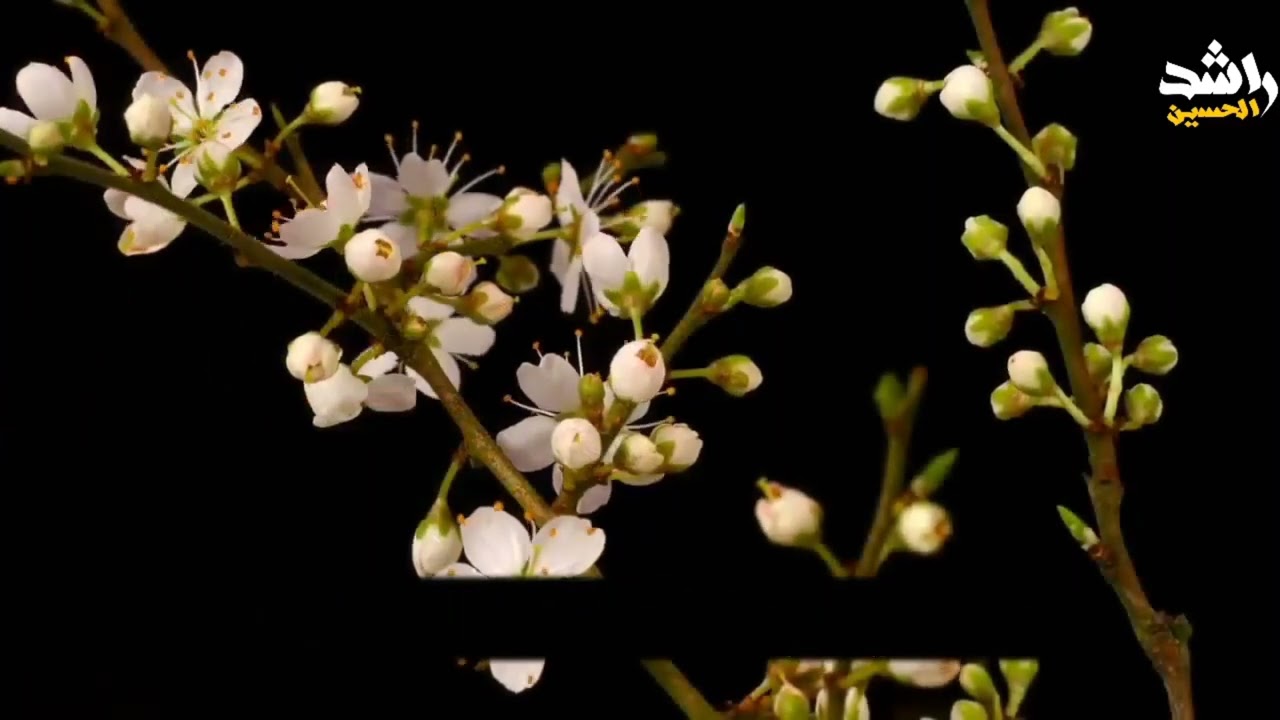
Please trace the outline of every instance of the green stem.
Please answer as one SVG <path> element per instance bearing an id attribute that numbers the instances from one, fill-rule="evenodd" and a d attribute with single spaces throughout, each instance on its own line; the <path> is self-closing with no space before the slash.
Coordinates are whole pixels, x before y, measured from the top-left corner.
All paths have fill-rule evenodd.
<path id="1" fill-rule="evenodd" d="M 468 456 L 466 452 L 465 443 L 454 453 L 449 466 L 447 469 L 436 497 L 441 500 L 447 500 L 451 487 L 459 473 Z"/>
<path id="2" fill-rule="evenodd" d="M 700 368 L 696 369 L 673 370 L 669 372 L 667 376 L 669 380 L 688 379 L 707 378 L 711 376 L 713 371 L 709 368 Z"/>
<path id="3" fill-rule="evenodd" d="M 643 660 L 642 664 L 646 670 L 684 713 L 688 720 L 720 720 L 724 716 L 710 705 L 677 667 L 670 660 Z"/>
<path id="4" fill-rule="evenodd" d="M 86 150 L 106 165 L 118 175 L 125 177 L 131 177 L 131 172 L 107 152 L 96 143 L 86 146 Z"/>
<path id="5" fill-rule="evenodd" d="M 278 136 L 273 142 L 273 146 L 277 151 L 283 142 L 293 160 L 299 182 L 298 191 L 303 194 L 312 198 L 323 198 L 326 193 L 318 181 L 311 165 L 302 147 L 300 137 L 294 134 L 296 130 L 306 124 L 306 114 L 301 114 L 290 123 L 285 123 L 283 114 L 276 105 L 272 104 L 271 111 L 276 122 L 282 128 Z"/>
<path id="6" fill-rule="evenodd" d="M 158 169 L 159 163 L 159 151 L 147 148 L 144 152 L 146 159 L 146 164 L 143 177 L 144 181 L 149 182 L 155 181 L 159 173 Z"/>
<path id="7" fill-rule="evenodd" d="M 638 340 L 645 338 L 643 327 L 641 314 L 632 309 L 629 313 L 634 334 L 634 338 Z"/>
<path id="8" fill-rule="evenodd" d="M 1084 428 L 1088 428 L 1092 426 L 1092 422 L 1089 417 L 1085 414 L 1075 402 L 1060 386 L 1055 386 L 1055 391 L 1054 396 L 1058 402 L 1058 406 L 1063 408 L 1074 420 Z"/>
<path id="9" fill-rule="evenodd" d="M 883 550 L 891 537 L 895 519 L 894 508 L 906 485 L 908 454 L 915 421 L 927 380 L 927 371 L 922 367 L 915 367 L 908 380 L 905 396 L 892 416 L 885 418 L 883 423 L 887 441 L 887 447 L 879 497 L 875 515 L 855 568 L 854 578 L 870 578 L 876 575 L 884 555 Z"/>
<path id="10" fill-rule="evenodd" d="M 660 348 L 668 366 L 675 355 L 694 332 L 706 324 L 713 315 L 706 312 L 701 301 L 700 293 L 662 343 Z M 741 234 L 730 232 L 723 238 L 719 255 L 715 264 L 703 285 L 722 278 L 727 271 L 741 246 L 742 238 Z"/>
<path id="11" fill-rule="evenodd" d="M 995 125 L 992 130 L 1001 138 L 1038 177 L 1042 179 L 1048 179 L 1049 175 L 1042 161 L 1025 145 L 1016 138 L 1002 125 Z"/>
<path id="12" fill-rule="evenodd" d="M 819 556 L 828 567 L 833 577 L 840 578 L 847 578 L 849 574 L 847 570 L 834 553 L 825 543 L 820 542 L 813 547 L 814 552 Z"/>
<path id="13" fill-rule="evenodd" d="M 101 26 L 107 25 L 107 18 L 86 0 L 74 0 L 65 4 L 80 11 L 93 20 Z"/>
<path id="14" fill-rule="evenodd" d="M 235 209 L 231 193 L 225 192 L 219 194 L 219 198 L 226 214 L 227 222 L 234 228 L 238 230 L 241 228 Z"/>
<path id="15" fill-rule="evenodd" d="M 1017 257 L 1012 255 L 1008 250 L 1002 250 L 998 258 L 1009 270 L 1013 276 L 1024 288 L 1031 296 L 1035 297 L 1040 293 L 1041 287 L 1038 281 L 1034 279 L 1023 264 Z"/>
<path id="16" fill-rule="evenodd" d="M 1109 425 L 1114 421 L 1123 389 L 1123 378 L 1126 367 L 1125 359 L 1121 355 L 1122 350 L 1116 348 L 1112 354 L 1110 380 L 1104 408 L 1104 420 Z"/>
<path id="17" fill-rule="evenodd" d="M 1038 244 L 1033 247 L 1045 280 L 1046 292 L 1050 299 L 1056 298 L 1058 294 L 1057 282 L 1051 257 L 1045 249 Z"/>
<path id="18" fill-rule="evenodd" d="M 278 124 L 282 126 L 280 130 L 272 141 L 277 146 L 282 145 L 295 132 L 306 124 L 307 120 L 305 113 L 296 117 L 291 121 L 283 122 L 283 117 L 278 108 L 273 105 L 273 113 L 276 114 Z"/>
<path id="19" fill-rule="evenodd" d="M 1021 72 L 1044 48 L 1043 41 L 1039 38 L 1011 61 L 1008 66 L 1008 72 L 1015 74 Z"/>

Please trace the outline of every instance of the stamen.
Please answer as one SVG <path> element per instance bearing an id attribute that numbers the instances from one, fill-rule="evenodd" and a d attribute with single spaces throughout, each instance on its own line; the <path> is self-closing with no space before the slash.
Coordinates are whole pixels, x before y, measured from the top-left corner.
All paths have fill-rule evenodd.
<path id="1" fill-rule="evenodd" d="M 390 153 L 393 164 L 398 174 L 399 171 L 399 160 L 394 147 L 394 137 L 390 134 L 386 134 L 384 137 L 384 141 Z"/>
<path id="2" fill-rule="evenodd" d="M 526 411 L 532 414 L 549 417 L 555 417 L 556 413 L 533 406 L 517 401 L 511 395 L 507 395 L 503 397 L 503 402 L 507 403 Z"/>
<path id="3" fill-rule="evenodd" d="M 411 121 L 411 151 L 415 154 L 419 153 L 418 152 L 419 121 L 415 119 Z"/>
<path id="4" fill-rule="evenodd" d="M 460 513 L 456 517 L 456 523 L 461 526 L 461 525 L 465 525 L 466 521 L 466 517 Z"/>
<path id="5" fill-rule="evenodd" d="M 667 388 L 663 391 L 667 396 L 671 397 L 676 395 L 676 388 L 673 386 Z"/>
<path id="6" fill-rule="evenodd" d="M 434 158 L 438 151 L 438 144 L 432 144 L 429 149 L 427 159 L 434 159 Z"/>
<path id="7" fill-rule="evenodd" d="M 452 192 L 457 193 L 465 192 L 484 180 L 495 175 L 503 175 L 505 172 L 505 166 L 498 166 L 498 167 L 484 173 L 473 179 L 457 190 Z M 459 162 L 458 167 L 461 167 L 462 163 L 469 159 L 469 156 L 463 155 L 463 162 Z M 454 172 L 456 175 L 457 169 L 456 167 Z"/>
<path id="8" fill-rule="evenodd" d="M 576 351 L 578 359 L 578 370 L 580 377 L 585 376 L 584 357 L 582 349 L 582 339 L 584 334 L 581 329 L 575 329 L 574 333 L 575 337 Z"/>
<path id="9" fill-rule="evenodd" d="M 493 505 L 494 510 L 499 511 L 504 511 L 504 506 L 501 501 L 496 501 Z"/>
<path id="10" fill-rule="evenodd" d="M 462 139 L 462 135 L 461 131 L 456 131 L 454 137 L 454 138 L 447 150 L 442 161 L 447 167 L 454 151 L 457 148 L 458 144 Z"/>
<path id="11" fill-rule="evenodd" d="M 464 153 L 459 159 L 458 161 L 450 171 L 447 166 L 447 161 L 444 161 L 450 176 L 451 182 L 456 180 L 463 165 L 471 161 L 471 157 L 469 154 Z"/>
<path id="12" fill-rule="evenodd" d="M 464 365 L 472 371 L 476 371 L 479 367 L 477 362 L 468 358 L 458 355 L 454 355 L 455 360 Z"/>
<path id="13" fill-rule="evenodd" d="M 532 345 L 534 351 L 538 356 L 540 360 L 543 356 L 541 349 L 541 345 L 539 341 L 535 341 Z"/>
<path id="14" fill-rule="evenodd" d="M 618 197 L 625 189 L 639 184 L 639 179 L 634 177 L 617 186 L 610 194 L 601 201 L 602 204 L 620 202 L 620 198 Z"/>
<path id="15" fill-rule="evenodd" d="M 596 207 L 593 200 L 602 190 L 602 183 L 606 176 L 607 171 L 612 165 L 613 158 L 611 151 L 605 150 L 603 153 L 602 159 L 593 176 L 587 195 L 584 199 L 588 207 Z"/>
<path id="16" fill-rule="evenodd" d="M 637 424 L 629 424 L 625 427 L 630 430 L 639 430 L 652 428 L 663 424 L 672 423 L 676 420 L 674 417 L 669 416 L 667 417 L 656 421 Z"/>
<path id="17" fill-rule="evenodd" d="M 533 519 L 532 513 L 525 511 L 523 514 L 525 521 L 532 523 Z"/>

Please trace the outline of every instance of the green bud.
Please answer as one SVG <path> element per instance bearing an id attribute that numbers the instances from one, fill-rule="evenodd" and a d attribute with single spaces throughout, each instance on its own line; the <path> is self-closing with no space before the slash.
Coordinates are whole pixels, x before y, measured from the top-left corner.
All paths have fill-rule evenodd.
<path id="1" fill-rule="evenodd" d="M 728 234 L 735 237 L 742 234 L 745 224 L 745 204 L 739 204 L 736 208 L 732 216 L 727 229 Z"/>
<path id="2" fill-rule="evenodd" d="M 405 313 L 400 323 L 400 329 L 401 333 L 406 340 L 417 341 L 426 338 L 429 333 L 430 328 L 426 320 L 413 313 Z"/>
<path id="3" fill-rule="evenodd" d="M 773 700 L 773 713 L 780 720 L 810 720 L 810 702 L 806 695 L 798 689 L 790 685 L 785 685 L 775 693 Z"/>
<path id="4" fill-rule="evenodd" d="M 762 372 L 756 364 L 748 357 L 744 355 L 730 355 L 715 361 L 708 368 L 710 381 L 723 389 L 731 395 L 738 397 L 743 396 L 759 387 L 763 380 Z"/>
<path id="5" fill-rule="evenodd" d="M 460 530 L 445 499 L 441 497 L 436 500 L 427 516 L 422 520 L 415 531 L 412 546 L 412 557 L 416 573 L 423 579 L 431 577 L 449 565 L 458 561 L 462 552 Z"/>
<path id="6" fill-rule="evenodd" d="M 521 294 L 536 288 L 540 279 L 540 272 L 538 266 L 530 259 L 522 255 L 507 254 L 500 257 L 499 264 L 495 279 L 500 287 L 513 294 Z"/>
<path id="7" fill-rule="evenodd" d="M 1085 550 L 1089 550 L 1098 545 L 1099 539 L 1095 531 L 1089 526 L 1077 515 L 1063 506 L 1057 506 L 1058 513 L 1064 525 L 1072 536 Z"/>
<path id="8" fill-rule="evenodd" d="M 1163 412 L 1163 402 L 1157 390 L 1149 384 L 1142 383 L 1129 388 L 1125 393 L 1124 398 L 1125 412 L 1127 420 L 1126 429 L 1135 429 L 1139 427 L 1156 423 L 1160 418 Z"/>
<path id="9" fill-rule="evenodd" d="M 1037 351 L 1021 350 L 1012 354 L 1007 361 L 1007 366 L 1010 382 L 1022 392 L 1034 398 L 1046 397 L 1054 394 L 1057 385 L 1051 373 L 1045 356 Z"/>
<path id="10" fill-rule="evenodd" d="M 1152 375 L 1164 375 L 1171 371 L 1177 364 L 1179 358 L 1178 351 L 1169 338 L 1161 335 L 1154 335 L 1141 341 L 1132 356 L 1132 366 L 1136 369 Z"/>
<path id="11" fill-rule="evenodd" d="M 1092 24 L 1088 19 L 1081 16 L 1076 8 L 1072 7 L 1064 10 L 1049 13 L 1043 21 L 1039 37 L 1039 41 L 1046 51 L 1054 55 L 1063 56 L 1072 56 L 1079 55 L 1089 43 L 1092 33 Z"/>
<path id="12" fill-rule="evenodd" d="M 949 720 L 988 720 L 989 716 L 985 708 L 980 704 L 972 700 L 958 700 L 953 705 L 950 712 Z"/>
<path id="13" fill-rule="evenodd" d="M 583 411 L 592 417 L 597 416 L 603 412 L 605 393 L 605 387 L 604 382 L 600 375 L 595 373 L 583 375 L 579 382 L 578 389 L 580 401 Z"/>
<path id="14" fill-rule="evenodd" d="M 229 148 L 218 143 L 206 143 L 201 145 L 196 158 L 196 176 L 199 183 L 212 193 L 231 192 L 242 175 L 242 167 L 240 162 Z"/>
<path id="15" fill-rule="evenodd" d="M 1091 379 L 1098 385 L 1108 379 L 1111 371 L 1112 355 L 1105 347 L 1097 343 L 1085 343 L 1083 350 L 1086 366 Z"/>
<path id="16" fill-rule="evenodd" d="M 1034 399 L 1014 386 L 1012 382 L 1007 381 L 996 387 L 990 397 L 990 402 L 993 413 L 997 419 L 1004 420 L 1014 419 L 1023 415 L 1036 405 Z"/>
<path id="17" fill-rule="evenodd" d="M 1014 321 L 1015 311 L 1007 305 L 980 308 L 971 312 L 966 320 L 964 331 L 967 339 L 970 343 L 978 347 L 985 348 L 990 347 L 1004 339 L 1010 333 Z"/>
<path id="18" fill-rule="evenodd" d="M 10 160 L 0 161 L 0 176 L 10 184 L 15 184 L 17 181 L 26 177 L 28 172 L 23 160 Z"/>
<path id="19" fill-rule="evenodd" d="M 1037 660 L 1031 659 L 1000 659 L 999 664 L 1001 672 L 1004 676 L 1009 695 L 1007 706 L 1009 716 L 1016 717 L 1029 689 L 1039 670 L 1039 664 Z"/>
<path id="20" fill-rule="evenodd" d="M 40 121 L 32 125 L 28 132 L 27 141 L 33 154 L 39 156 L 46 156 L 59 153 L 65 147 L 66 139 L 62 130 L 56 122 L 50 121 Z"/>
<path id="21" fill-rule="evenodd" d="M 996 260 L 1006 250 L 1009 231 L 1007 227 L 987 215 L 967 218 L 962 236 L 962 242 L 976 260 Z"/>
<path id="22" fill-rule="evenodd" d="M 727 309 L 732 293 L 725 283 L 720 278 L 709 280 L 704 286 L 700 294 L 699 301 L 702 311 L 707 314 L 713 314 L 721 312 Z"/>
<path id="23" fill-rule="evenodd" d="M 545 166 L 542 172 L 542 178 L 544 186 L 547 190 L 548 194 L 554 196 L 560 182 L 561 176 L 561 164 L 558 162 L 552 163 Z"/>
<path id="24" fill-rule="evenodd" d="M 1092 289 L 1087 293 L 1081 305 L 1081 311 L 1086 323 L 1094 332 L 1100 343 L 1115 353 L 1120 351 L 1131 315 L 1131 310 L 1124 292 L 1112 284 L 1103 284 Z"/>
<path id="25" fill-rule="evenodd" d="M 1193 632 L 1193 628 L 1191 623 L 1185 615 L 1179 614 L 1173 618 L 1170 629 L 1174 636 L 1179 642 L 1186 643 L 1191 639 Z"/>
<path id="26" fill-rule="evenodd" d="M 906 395 L 906 389 L 900 378 L 893 373 L 884 373 L 879 380 L 873 392 L 873 397 L 882 419 L 887 420 L 896 416 Z"/>
<path id="27" fill-rule="evenodd" d="M 990 675 L 986 668 L 976 663 L 967 663 L 960 670 L 959 681 L 962 687 L 971 697 L 987 706 L 1000 704 L 1000 696 Z"/>
<path id="28" fill-rule="evenodd" d="M 788 301 L 792 295 L 792 282 L 790 277 L 785 273 L 773 267 L 764 267 L 757 271 L 752 276 L 742 283 L 742 300 L 748 304 L 756 307 L 769 308 L 778 306 Z"/>
<path id="29" fill-rule="evenodd" d="M 911 482 L 910 489 L 917 498 L 926 499 L 937 492 L 951 472 L 958 457 L 958 449 L 953 448 L 945 451 L 933 457 L 925 467 Z"/>
<path id="30" fill-rule="evenodd" d="M 640 133 L 634 134 L 629 137 L 625 146 L 629 152 L 636 156 L 644 156 L 656 150 L 659 142 L 657 135 L 652 133 Z"/>
<path id="31" fill-rule="evenodd" d="M 885 117 L 901 121 L 909 121 L 917 117 L 931 95 L 924 80 L 906 77 L 891 77 L 883 82 L 878 89 L 874 99 L 874 108 L 877 113 Z"/>
<path id="32" fill-rule="evenodd" d="M 1064 171 L 1069 171 L 1073 169 L 1076 159 L 1078 140 L 1066 127 L 1055 123 L 1047 126 L 1038 132 L 1032 139 L 1032 150 L 1045 164 L 1059 167 Z"/>

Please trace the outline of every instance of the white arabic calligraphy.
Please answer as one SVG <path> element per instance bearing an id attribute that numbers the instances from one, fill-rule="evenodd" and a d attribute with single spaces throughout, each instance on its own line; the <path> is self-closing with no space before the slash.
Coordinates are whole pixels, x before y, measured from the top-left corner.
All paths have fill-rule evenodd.
<path id="1" fill-rule="evenodd" d="M 1241 60 L 1244 70 L 1243 78 L 1239 67 L 1224 54 L 1219 54 L 1223 46 L 1215 40 L 1208 45 L 1209 51 L 1201 59 L 1202 64 L 1210 68 L 1215 64 L 1226 70 L 1214 77 L 1207 71 L 1199 78 L 1194 71 L 1166 61 L 1165 74 L 1186 82 L 1172 83 L 1162 79 L 1159 86 L 1159 92 L 1164 95 L 1178 95 L 1190 99 L 1198 95 L 1228 95 L 1238 93 L 1246 78 L 1248 82 L 1248 94 L 1254 94 L 1260 89 L 1265 90 L 1268 100 L 1262 115 L 1270 109 L 1280 91 L 1271 73 L 1260 75 L 1253 53 L 1248 54 Z"/>

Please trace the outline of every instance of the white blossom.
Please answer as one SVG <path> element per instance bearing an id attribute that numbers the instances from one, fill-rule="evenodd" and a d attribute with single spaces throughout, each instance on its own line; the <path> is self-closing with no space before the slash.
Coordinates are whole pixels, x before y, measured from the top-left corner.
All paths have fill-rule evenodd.
<path id="1" fill-rule="evenodd" d="M 584 265 L 585 246 L 590 240 L 603 236 L 616 244 L 617 240 L 603 231 L 607 228 L 627 221 L 626 217 L 620 216 L 607 225 L 602 225 L 599 212 L 617 203 L 620 193 L 635 182 L 631 180 L 623 182 L 617 177 L 613 159 L 607 152 L 594 174 L 584 195 L 578 173 L 566 159 L 561 161 L 559 185 L 556 192 L 555 205 L 559 224 L 570 231 L 570 238 L 554 240 L 550 266 L 551 272 L 561 284 L 561 311 L 570 314 L 576 310 L 579 293 L 586 296 L 589 310 L 593 312 L 597 296 L 591 288 L 592 279 L 586 276 Z"/>
<path id="2" fill-rule="evenodd" d="M 451 306 L 422 297 L 415 297 L 408 302 L 407 309 L 426 324 L 426 334 L 422 342 L 429 348 L 453 386 L 459 389 L 461 385 L 460 361 L 471 365 L 469 358 L 483 355 L 491 349 L 496 339 L 494 328 L 479 324 L 467 318 L 455 317 Z M 369 360 L 360 369 L 361 374 L 371 378 L 386 376 L 409 377 L 409 385 L 430 398 L 438 397 L 430 386 L 413 368 L 404 367 L 396 354 L 388 351 Z"/>
<path id="3" fill-rule="evenodd" d="M 550 224 L 555 215 L 552 200 L 545 195 L 524 187 L 516 187 L 509 192 L 499 215 L 505 232 L 515 238 L 526 239 Z"/>
<path id="4" fill-rule="evenodd" d="M 918 501 L 910 504 L 903 510 L 898 519 L 898 532 L 904 544 L 910 551 L 922 555 L 931 555 L 939 551 L 951 534 L 952 530 L 949 515 L 943 507 L 932 502 Z"/>
<path id="5" fill-rule="evenodd" d="M 313 256 L 332 243 L 343 237 L 350 238 L 370 207 L 372 191 L 372 184 L 366 164 L 359 164 L 353 173 L 348 174 L 340 165 L 334 164 L 326 175 L 325 181 L 327 197 L 323 207 L 302 209 L 291 219 L 283 223 L 278 230 L 280 245 L 268 245 L 276 254 L 289 259 L 305 259 Z"/>
<path id="6" fill-rule="evenodd" d="M 1122 344 L 1130 317 L 1130 307 L 1124 292 L 1113 284 L 1104 284 L 1094 288 L 1088 292 L 1082 304 L 1082 315 L 1101 343 L 1110 349 L 1117 349 Z"/>
<path id="7" fill-rule="evenodd" d="M 355 278 L 368 283 L 385 282 L 398 275 L 403 265 L 403 258 L 400 249 L 394 242 L 378 229 L 367 229 L 354 235 L 343 247 L 343 254 L 348 269 Z"/>
<path id="8" fill-rule="evenodd" d="M 820 538 L 823 514 L 821 506 L 806 494 L 793 488 L 762 481 L 766 496 L 758 500 L 755 507 L 756 517 L 766 537 L 775 544 L 794 547 L 808 546 Z"/>
<path id="9" fill-rule="evenodd" d="M 687 469 L 697 461 L 704 444 L 698 433 L 687 425 L 682 423 L 664 423 L 657 426 L 652 432 L 650 436 L 659 452 L 664 455 L 666 467 L 678 471 Z"/>
<path id="10" fill-rule="evenodd" d="M 177 161 L 171 180 L 175 192 L 187 195 L 196 185 L 194 153 L 200 146 L 210 143 L 218 143 L 233 150 L 243 145 L 261 122 L 261 108 L 255 100 L 249 99 L 233 102 L 241 92 L 244 76 L 244 66 L 239 56 L 223 50 L 210 58 L 202 68 L 196 66 L 196 88 L 194 93 L 181 81 L 158 71 L 148 71 L 141 76 L 133 91 L 133 100 L 151 94 L 168 101 L 173 117 L 174 150 Z M 189 59 L 196 65 L 195 54 L 188 53 Z"/>
<path id="11" fill-rule="evenodd" d="M 288 345 L 285 364 L 287 369 L 294 378 L 306 382 L 317 382 L 327 379 L 337 372 L 342 353 L 340 348 L 332 341 L 316 332 L 309 332 L 294 339 Z"/>
<path id="12" fill-rule="evenodd" d="M 131 141 L 135 144 L 148 149 L 156 149 L 162 146 L 171 135 L 173 120 L 167 104 L 153 95 L 146 94 L 133 101 L 125 111 L 124 117 Z"/>
<path id="13" fill-rule="evenodd" d="M 187 224 L 185 219 L 155 204 L 117 189 L 107 189 L 103 196 L 108 209 L 117 216 L 129 222 L 119 238 L 117 245 L 120 252 L 127 256 L 150 254 L 164 249 L 183 232 Z M 138 169 L 145 167 L 145 162 L 135 158 L 125 158 L 126 162 Z M 162 176 L 156 179 L 162 187 L 169 189 L 168 183 Z M 180 198 L 187 198 L 193 186 L 184 194 L 176 194 Z"/>
<path id="14" fill-rule="evenodd" d="M 598 461 L 602 457 L 601 436 L 595 426 L 589 421 L 583 418 L 568 418 L 559 421 L 553 430 L 551 438 L 552 453 L 557 462 L 571 470 L 579 470 Z"/>
<path id="15" fill-rule="evenodd" d="M 646 227 L 651 228 L 663 235 L 669 232 L 679 211 L 676 205 L 671 200 L 647 200 L 639 203 L 628 210 L 628 216 L 642 228 Z"/>
<path id="16" fill-rule="evenodd" d="M 359 90 L 339 81 L 328 81 L 318 85 L 311 91 L 306 111 L 309 120 L 318 124 L 335 125 L 346 122 L 359 106 Z"/>
<path id="17" fill-rule="evenodd" d="M 608 381 L 609 385 L 619 398 L 631 402 L 644 402 L 650 400 L 660 393 L 666 378 L 666 367 L 662 354 L 650 340 L 642 339 L 626 343 L 615 355 L 611 362 Z"/>
<path id="18" fill-rule="evenodd" d="M 306 397 L 314 414 L 313 423 L 317 428 L 326 428 L 354 420 L 366 408 L 381 412 L 400 412 L 412 409 L 416 396 L 413 391 L 413 382 L 403 376 L 370 377 L 362 367 L 358 378 L 346 364 L 340 364 L 334 374 L 323 381 L 303 384 Z"/>
<path id="19" fill-rule="evenodd" d="M 600 231 L 584 239 L 582 258 L 596 301 L 612 315 L 629 318 L 632 312 L 644 313 L 665 292 L 670 276 L 670 257 L 668 244 L 664 236 L 652 227 L 642 227 L 625 252 L 617 239 Z M 623 290 L 631 273 L 638 282 L 638 296 L 623 295 Z M 636 303 L 635 307 L 626 307 L 619 304 L 628 302 Z"/>
<path id="20" fill-rule="evenodd" d="M 475 280 L 477 274 L 475 261 L 454 251 L 444 251 L 433 256 L 428 260 L 424 272 L 424 278 L 428 285 L 447 296 L 457 296 L 465 292 Z"/>
<path id="21" fill-rule="evenodd" d="M 0 108 L 0 128 L 25 140 L 36 123 L 42 121 L 65 123 L 74 120 L 81 102 L 87 106 L 88 114 L 86 121 L 96 120 L 97 108 L 97 95 L 95 82 L 87 65 L 79 57 L 69 56 L 64 59 L 70 71 L 70 76 L 53 66 L 42 63 L 29 63 L 16 74 L 16 91 L 31 114 L 8 108 Z"/>

